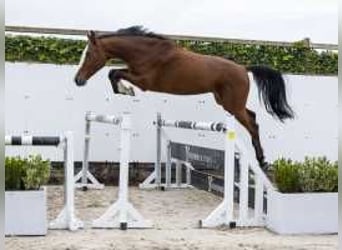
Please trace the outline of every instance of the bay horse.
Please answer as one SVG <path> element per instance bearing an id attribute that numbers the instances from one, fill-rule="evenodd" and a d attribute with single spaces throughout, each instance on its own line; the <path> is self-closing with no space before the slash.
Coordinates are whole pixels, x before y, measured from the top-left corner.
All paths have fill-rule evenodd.
<path id="1" fill-rule="evenodd" d="M 246 108 L 246 104 L 250 86 L 248 71 L 252 73 L 265 106 L 268 113 L 277 118 L 282 122 L 288 118 L 293 118 L 294 114 L 287 101 L 285 83 L 281 73 L 267 66 L 245 66 L 221 57 L 198 54 L 187 50 L 179 46 L 172 40 L 161 35 L 150 32 L 140 26 L 133 26 L 108 34 L 97 34 L 93 31 L 87 32 L 88 42 L 83 52 L 78 70 L 74 79 L 77 86 L 84 86 L 88 79 L 104 66 L 109 59 L 122 59 L 128 68 L 110 70 L 109 77 L 114 93 L 118 93 L 117 83 L 122 79 L 127 80 L 144 91 L 151 91 L 182 95 L 190 95 L 206 93 L 213 93 L 216 102 L 237 119 L 247 130 L 251 136 L 257 160 L 264 171 L 267 167 L 259 136 L 259 131 L 255 112 Z"/>

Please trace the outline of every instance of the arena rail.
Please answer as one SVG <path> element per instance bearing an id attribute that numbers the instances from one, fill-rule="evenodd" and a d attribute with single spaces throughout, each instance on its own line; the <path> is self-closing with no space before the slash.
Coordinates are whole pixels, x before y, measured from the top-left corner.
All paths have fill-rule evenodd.
<path id="1" fill-rule="evenodd" d="M 164 35 L 171 39 L 176 40 L 190 41 L 199 42 L 227 42 L 235 44 L 258 45 L 266 45 L 286 47 L 290 47 L 294 45 L 294 42 L 274 41 L 259 40 L 243 39 L 231 39 L 219 37 L 202 37 L 194 36 L 172 35 Z M 6 25 L 5 28 L 5 32 L 20 33 L 29 33 L 46 35 L 48 34 L 53 35 L 76 36 L 85 36 L 87 30 L 75 29 L 53 28 L 48 28 L 24 26 L 14 26 Z M 334 44 L 315 43 L 311 43 L 308 38 L 304 38 L 303 40 L 308 47 L 312 47 L 313 49 L 324 50 L 338 50 L 338 45 Z M 104 34 L 108 33 L 112 33 L 112 31 L 97 30 L 99 32 Z"/>

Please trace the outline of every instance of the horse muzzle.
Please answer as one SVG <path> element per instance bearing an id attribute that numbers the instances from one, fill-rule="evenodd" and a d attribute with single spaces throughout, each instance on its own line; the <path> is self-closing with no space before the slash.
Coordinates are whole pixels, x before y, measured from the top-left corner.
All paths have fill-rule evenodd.
<path id="1" fill-rule="evenodd" d="M 87 81 L 76 77 L 75 80 L 76 85 L 80 87 L 80 86 L 84 86 L 85 85 Z"/>

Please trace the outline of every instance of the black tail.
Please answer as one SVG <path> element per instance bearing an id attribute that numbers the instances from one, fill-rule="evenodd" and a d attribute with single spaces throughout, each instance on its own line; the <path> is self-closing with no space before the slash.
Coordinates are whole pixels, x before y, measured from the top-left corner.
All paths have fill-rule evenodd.
<path id="1" fill-rule="evenodd" d="M 294 113 L 287 101 L 286 94 L 285 83 L 281 73 L 276 70 L 270 68 L 266 66 L 248 66 L 247 70 L 252 72 L 258 87 L 259 94 L 262 98 L 267 112 L 274 116 L 278 117 L 282 123 L 285 119 L 294 117 Z"/>

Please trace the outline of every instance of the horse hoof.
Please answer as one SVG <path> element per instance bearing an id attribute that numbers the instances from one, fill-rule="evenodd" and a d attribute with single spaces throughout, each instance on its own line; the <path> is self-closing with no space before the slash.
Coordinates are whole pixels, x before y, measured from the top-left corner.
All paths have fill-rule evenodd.
<path id="1" fill-rule="evenodd" d="M 115 69 L 111 69 L 108 74 L 108 78 L 111 80 L 118 80 L 116 79 L 117 71 L 116 69 Z"/>

